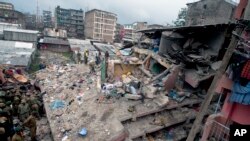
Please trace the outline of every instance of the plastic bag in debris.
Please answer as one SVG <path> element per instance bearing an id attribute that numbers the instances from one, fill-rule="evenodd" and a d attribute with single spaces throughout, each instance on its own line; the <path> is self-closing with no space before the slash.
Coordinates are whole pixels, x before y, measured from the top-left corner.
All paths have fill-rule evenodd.
<path id="1" fill-rule="evenodd" d="M 50 106 L 50 107 L 52 110 L 62 108 L 66 105 L 65 104 L 63 101 L 59 100 L 56 100 L 52 102 Z"/>
<path id="2" fill-rule="evenodd" d="M 82 136 L 86 136 L 87 134 L 87 129 L 86 128 L 82 128 L 80 132 L 78 133 Z"/>
<path id="3" fill-rule="evenodd" d="M 129 89 L 130 93 L 134 94 L 138 94 L 137 93 L 136 89 L 132 86 L 129 86 Z"/>
<path id="4" fill-rule="evenodd" d="M 105 83 L 104 85 L 103 83 L 102 89 L 105 90 L 110 90 L 115 88 L 115 86 L 116 85 L 112 84 Z"/>

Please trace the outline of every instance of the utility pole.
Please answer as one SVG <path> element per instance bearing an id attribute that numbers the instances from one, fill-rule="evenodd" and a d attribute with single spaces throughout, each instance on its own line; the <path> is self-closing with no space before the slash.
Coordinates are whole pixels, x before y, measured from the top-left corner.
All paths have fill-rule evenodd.
<path id="1" fill-rule="evenodd" d="M 200 129 L 202 123 L 201 123 L 206 113 L 212 99 L 213 98 L 218 81 L 222 78 L 222 76 L 224 73 L 232 55 L 237 45 L 237 39 L 235 35 L 232 35 L 232 38 L 228 48 L 223 58 L 222 63 L 213 80 L 212 83 L 209 88 L 205 98 L 200 108 L 198 115 L 197 115 L 192 127 L 190 131 L 188 136 L 187 141 L 194 141 L 196 135 Z M 241 34 L 243 28 L 239 27 L 237 28 L 236 29 L 236 34 L 239 35 Z"/>
<path id="2" fill-rule="evenodd" d="M 36 28 L 38 29 L 39 16 L 39 9 L 38 0 L 37 1 L 37 5 L 36 18 Z"/>

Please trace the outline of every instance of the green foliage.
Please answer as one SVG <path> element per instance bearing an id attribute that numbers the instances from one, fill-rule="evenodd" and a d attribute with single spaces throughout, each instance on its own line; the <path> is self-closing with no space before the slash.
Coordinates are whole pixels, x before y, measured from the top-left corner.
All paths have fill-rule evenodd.
<path id="1" fill-rule="evenodd" d="M 184 26 L 185 25 L 185 21 L 187 13 L 187 8 L 181 8 L 181 10 L 179 12 L 177 19 L 172 23 L 176 24 L 174 25 L 178 27 L 180 26 Z"/>
<path id="2" fill-rule="evenodd" d="M 33 73 L 39 70 L 40 58 L 40 54 L 41 53 L 37 52 L 34 57 L 34 58 L 31 62 L 28 72 L 31 73 Z"/>

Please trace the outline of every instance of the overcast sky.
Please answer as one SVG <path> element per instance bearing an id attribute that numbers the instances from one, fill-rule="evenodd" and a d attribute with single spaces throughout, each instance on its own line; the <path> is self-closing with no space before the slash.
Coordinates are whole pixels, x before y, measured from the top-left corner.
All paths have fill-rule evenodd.
<path id="1" fill-rule="evenodd" d="M 186 7 L 186 3 L 198 1 L 199 0 L 38 0 L 40 13 L 42 13 L 42 10 L 50 10 L 54 12 L 55 6 L 59 5 L 64 8 L 81 9 L 85 10 L 83 11 L 94 9 L 94 8 L 103 10 L 115 13 L 118 15 L 118 22 L 122 24 L 132 23 L 136 21 L 145 21 L 151 24 L 160 24 L 173 23 L 171 22 L 177 18 L 178 12 L 181 8 Z M 10 2 L 14 4 L 16 10 L 21 10 L 19 11 L 25 12 L 36 13 L 37 0 L 0 0 L 1 1 Z"/>

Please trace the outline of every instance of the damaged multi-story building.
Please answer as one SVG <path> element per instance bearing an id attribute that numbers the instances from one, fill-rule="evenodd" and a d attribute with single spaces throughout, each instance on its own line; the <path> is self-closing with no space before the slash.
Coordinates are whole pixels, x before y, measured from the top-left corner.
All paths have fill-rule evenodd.
<path id="1" fill-rule="evenodd" d="M 196 2 L 190 3 L 187 4 L 188 8 L 185 24 L 185 26 L 197 25 L 201 25 L 218 24 L 218 23 L 222 24 L 226 23 L 233 22 L 233 17 L 237 3 L 231 0 L 201 0 Z"/>
<path id="2" fill-rule="evenodd" d="M 135 32 L 139 30 L 147 29 L 147 22 L 135 22 L 131 24 L 125 24 L 124 27 L 124 36 L 123 40 L 126 41 L 136 41 L 136 42 L 140 39 L 141 33 Z"/>
<path id="3" fill-rule="evenodd" d="M 52 12 L 50 11 L 43 10 L 43 24 L 44 28 L 52 28 L 53 27 L 52 18 Z"/>
<path id="4" fill-rule="evenodd" d="M 120 24 L 117 23 L 116 26 L 115 35 L 114 42 L 121 42 L 124 35 L 124 26 Z"/>
<path id="5" fill-rule="evenodd" d="M 67 30 L 67 36 L 70 37 L 80 38 L 83 39 L 84 37 L 84 12 L 82 9 L 78 10 L 74 9 L 66 9 L 62 8 L 59 6 L 58 5 L 55 9 L 55 28 L 57 28 Z"/>
<path id="6" fill-rule="evenodd" d="M 10 23 L 15 24 L 20 24 L 24 29 L 25 27 L 25 21 L 24 14 L 20 12 L 15 10 L 13 4 L 9 3 L 1 2 L 0 5 L 0 22 Z"/>

